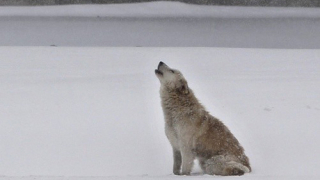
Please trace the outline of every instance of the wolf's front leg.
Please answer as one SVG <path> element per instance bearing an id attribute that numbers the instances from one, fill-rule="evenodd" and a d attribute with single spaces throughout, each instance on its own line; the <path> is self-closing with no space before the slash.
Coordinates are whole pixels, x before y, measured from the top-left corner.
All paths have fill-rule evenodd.
<path id="1" fill-rule="evenodd" d="M 181 153 L 182 157 L 182 171 L 181 175 L 190 175 L 193 165 L 194 160 L 195 158 L 194 154 L 190 151 L 183 151 L 182 149 Z"/>
<path id="2" fill-rule="evenodd" d="M 173 149 L 174 162 L 173 167 L 173 173 L 176 175 L 180 175 L 181 163 L 182 163 L 181 152 L 179 150 Z"/>

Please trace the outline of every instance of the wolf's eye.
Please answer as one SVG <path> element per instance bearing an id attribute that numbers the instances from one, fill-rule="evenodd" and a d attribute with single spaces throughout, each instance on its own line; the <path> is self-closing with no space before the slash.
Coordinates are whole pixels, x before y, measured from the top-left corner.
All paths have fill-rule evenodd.
<path id="1" fill-rule="evenodd" d="M 172 73 L 174 73 L 174 70 L 171 70 Z"/>

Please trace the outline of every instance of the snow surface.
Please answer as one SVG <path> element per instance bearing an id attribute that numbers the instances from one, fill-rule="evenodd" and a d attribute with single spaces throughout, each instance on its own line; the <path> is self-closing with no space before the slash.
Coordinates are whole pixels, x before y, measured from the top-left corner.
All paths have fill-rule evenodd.
<path id="1" fill-rule="evenodd" d="M 153 2 L 149 3 L 106 5 L 85 5 L 18 7 L 0 7 L 0 40 L 0 46 L 98 46 L 165 47 L 169 46 L 190 47 L 209 47 L 260 48 L 320 49 L 320 8 L 282 8 L 260 7 L 222 7 L 193 5 L 176 2 Z"/>
<path id="2" fill-rule="evenodd" d="M 200 48 L 103 48 L 39 47 L 0 47 L 0 118 L 0 160 L 0 180 L 30 179 L 67 180 L 84 179 L 205 179 L 210 178 L 231 179 L 319 179 L 320 152 L 319 132 L 320 120 L 320 50 L 278 50 L 256 49 Z M 172 176 L 172 157 L 171 148 L 164 134 L 164 124 L 159 95 L 159 83 L 153 72 L 159 61 L 164 61 L 169 65 L 182 71 L 198 98 L 213 115 L 221 119 L 230 129 L 244 147 L 252 163 L 253 172 L 241 177 L 214 177 L 202 174 L 196 166 L 191 177 Z"/>
<path id="3" fill-rule="evenodd" d="M 0 180 L 52 180 L 157 179 L 270 179 L 319 179 L 320 151 L 319 133 L 320 123 L 320 49 L 320 10 L 312 8 L 272 8 L 199 6 L 173 2 L 154 2 L 150 3 L 107 5 L 86 5 L 23 7 L 0 7 L 0 100 Z M 171 148 L 164 134 L 164 125 L 159 95 L 159 83 L 153 72 L 160 60 L 181 70 L 199 99 L 213 115 L 219 118 L 228 126 L 244 147 L 252 163 L 253 172 L 240 177 L 224 177 L 204 175 L 196 165 L 192 177 L 176 176 L 172 175 L 172 157 Z M 102 46 L 192 46 L 235 47 L 237 48 L 136 48 L 132 47 L 108 48 Z M 256 48 L 280 48 L 278 49 L 258 49 Z"/>

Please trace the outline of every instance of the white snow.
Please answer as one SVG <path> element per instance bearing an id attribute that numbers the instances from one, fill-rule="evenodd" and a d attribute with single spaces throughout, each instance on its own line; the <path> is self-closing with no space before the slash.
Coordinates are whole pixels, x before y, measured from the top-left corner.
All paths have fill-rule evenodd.
<path id="1" fill-rule="evenodd" d="M 320 35 L 320 10 L 313 8 L 273 8 L 200 6 L 169 2 L 153 2 L 151 3 L 104 5 L 82 5 L 27 7 L 0 7 L 0 100 L 0 180 L 62 180 L 165 179 L 220 179 L 277 180 L 320 179 L 320 155 L 319 129 L 320 125 Z M 159 95 L 159 83 L 153 72 L 160 60 L 182 71 L 196 95 L 211 114 L 221 119 L 229 128 L 244 147 L 252 164 L 253 172 L 240 177 L 226 177 L 203 175 L 198 166 L 194 167 L 192 177 L 172 176 L 172 157 L 171 148 L 164 134 L 164 124 Z M 157 48 L 137 47 L 131 46 L 157 46 Z M 206 49 L 198 46 L 211 46 Z M 165 46 L 184 46 L 179 48 Z"/>
<path id="2" fill-rule="evenodd" d="M 1 180 L 14 179 L 48 179 L 53 180 L 68 179 L 176 179 L 187 178 L 172 175 L 172 158 L 171 149 L 164 133 L 164 124 L 159 95 L 159 83 L 153 72 L 159 61 L 163 61 L 169 65 L 182 71 L 198 98 L 213 115 L 221 119 L 230 129 L 244 147 L 252 163 L 253 172 L 241 177 L 214 177 L 200 174 L 199 168 L 194 168 L 194 175 L 188 179 L 218 178 L 229 179 L 318 179 L 320 175 L 319 136 L 320 120 L 320 60 L 320 50 L 278 50 L 256 49 L 200 48 L 108 48 L 34 47 L 0 47 L 0 115 L 1 119 L 0 124 L 0 170 Z"/>
<path id="3" fill-rule="evenodd" d="M 202 47 L 263 48 L 298 49 L 320 49 L 320 10 L 316 8 L 288 8 L 254 7 L 223 7 L 193 5 L 174 2 L 153 2 L 149 3 L 106 5 L 87 5 L 16 7 L 0 7 L 0 21 L 1 27 L 0 40 L 0 46 L 70 46 L 101 47 L 110 46 L 125 47 L 129 46 L 134 47 Z"/>

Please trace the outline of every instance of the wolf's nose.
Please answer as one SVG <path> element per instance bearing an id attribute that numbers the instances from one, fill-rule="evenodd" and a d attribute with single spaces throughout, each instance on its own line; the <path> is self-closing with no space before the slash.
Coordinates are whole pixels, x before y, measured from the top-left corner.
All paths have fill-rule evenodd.
<path id="1" fill-rule="evenodd" d="M 158 69 L 164 64 L 161 60 L 158 65 Z"/>

